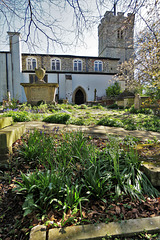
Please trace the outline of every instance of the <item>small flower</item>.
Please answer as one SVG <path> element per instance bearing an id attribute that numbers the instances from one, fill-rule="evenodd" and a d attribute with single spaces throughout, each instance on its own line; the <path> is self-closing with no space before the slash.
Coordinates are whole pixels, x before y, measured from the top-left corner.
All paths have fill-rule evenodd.
<path id="1" fill-rule="evenodd" d="M 59 127 L 57 127 L 56 132 L 57 133 L 59 129 Z"/>
<path id="2" fill-rule="evenodd" d="M 43 125 L 44 129 L 45 129 L 45 127 L 47 126 Z"/>
<path id="3" fill-rule="evenodd" d="M 42 134 L 42 129 L 40 132 L 41 136 Z"/>
<path id="4" fill-rule="evenodd" d="M 54 127 L 53 129 L 53 133 L 55 131 L 56 127 Z"/>
<path id="5" fill-rule="evenodd" d="M 50 224 L 54 224 L 54 221 L 49 221 Z"/>

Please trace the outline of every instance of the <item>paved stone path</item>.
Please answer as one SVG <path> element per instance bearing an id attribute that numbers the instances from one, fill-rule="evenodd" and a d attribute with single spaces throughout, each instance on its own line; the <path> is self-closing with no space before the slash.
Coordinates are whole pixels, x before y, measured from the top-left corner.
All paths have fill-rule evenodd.
<path id="1" fill-rule="evenodd" d="M 43 122 L 33 121 L 31 122 L 27 122 L 25 123 L 26 127 L 27 130 L 36 128 L 37 129 L 47 129 L 50 131 L 52 131 L 55 127 L 59 129 L 60 130 L 79 131 L 77 130 L 83 131 L 89 134 L 98 136 L 99 137 L 104 137 L 109 134 L 113 135 L 117 135 L 121 137 L 126 137 L 124 136 L 130 135 L 139 138 L 144 141 L 148 139 L 151 140 L 153 140 L 155 136 L 159 141 L 160 139 L 160 133 L 156 132 L 148 131 L 141 131 L 137 130 L 129 131 L 122 128 L 111 127 L 105 126 L 79 126 L 73 125 L 57 124 L 45 123 Z"/>

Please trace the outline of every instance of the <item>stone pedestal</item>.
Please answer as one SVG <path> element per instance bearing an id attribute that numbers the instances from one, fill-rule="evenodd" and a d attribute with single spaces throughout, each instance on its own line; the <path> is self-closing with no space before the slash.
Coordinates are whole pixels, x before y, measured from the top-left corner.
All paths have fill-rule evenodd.
<path id="1" fill-rule="evenodd" d="M 58 86 L 58 84 L 56 83 L 44 83 L 38 84 L 40 83 L 35 84 L 27 83 L 21 83 L 21 84 L 24 88 L 27 100 L 27 103 L 34 105 L 36 105 L 39 101 L 43 101 L 48 104 L 49 103 L 55 103 L 55 91 Z"/>

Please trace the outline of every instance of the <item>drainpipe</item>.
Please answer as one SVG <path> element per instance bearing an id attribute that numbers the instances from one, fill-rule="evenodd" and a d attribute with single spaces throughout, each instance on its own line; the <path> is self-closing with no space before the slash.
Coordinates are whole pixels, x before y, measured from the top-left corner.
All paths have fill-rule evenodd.
<path id="1" fill-rule="evenodd" d="M 12 96 L 14 99 L 14 83 L 13 70 L 13 59 L 12 46 L 12 35 L 8 35 L 10 36 L 10 46 L 11 60 L 11 64 L 12 78 Z"/>
<path id="2" fill-rule="evenodd" d="M 57 80 L 58 86 L 59 84 L 59 73 L 57 73 Z M 59 86 L 58 87 L 58 96 L 57 101 L 59 101 Z"/>
<path id="3" fill-rule="evenodd" d="M 7 92 L 7 96 L 9 91 L 9 87 L 8 74 L 8 56 L 6 52 L 6 78 Z"/>

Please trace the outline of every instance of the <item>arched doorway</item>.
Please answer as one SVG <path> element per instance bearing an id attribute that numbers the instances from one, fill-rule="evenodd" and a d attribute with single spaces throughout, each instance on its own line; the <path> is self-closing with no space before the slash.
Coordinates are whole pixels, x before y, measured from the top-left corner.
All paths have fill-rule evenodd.
<path id="1" fill-rule="evenodd" d="M 72 102 L 78 105 L 86 103 L 87 99 L 86 93 L 84 89 L 80 86 L 76 88 L 73 93 L 72 98 Z"/>
<path id="2" fill-rule="evenodd" d="M 76 93 L 75 96 L 75 104 L 79 105 L 84 103 L 84 95 L 82 91 L 81 90 L 80 88 Z"/>

